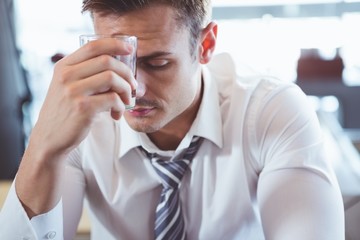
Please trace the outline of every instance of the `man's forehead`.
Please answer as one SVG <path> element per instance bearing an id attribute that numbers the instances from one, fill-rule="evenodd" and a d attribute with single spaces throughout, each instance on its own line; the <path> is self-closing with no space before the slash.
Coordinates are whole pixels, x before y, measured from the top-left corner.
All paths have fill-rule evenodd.
<path id="1" fill-rule="evenodd" d="M 119 15 L 112 14 L 108 15 L 102 15 L 94 13 L 93 18 L 94 28 L 96 33 L 101 34 L 116 34 L 135 35 L 139 37 L 139 38 L 148 39 L 154 38 L 154 36 L 164 34 L 170 34 L 182 30 L 183 26 L 176 20 L 176 17 L 172 8 L 165 5 L 158 6 L 154 6 L 130 12 L 125 14 Z"/>
<path id="2" fill-rule="evenodd" d="M 177 52 L 181 49 L 188 48 L 189 38 L 190 34 L 188 30 L 178 23 L 174 14 L 172 7 L 160 5 L 130 12 L 119 16 L 114 14 L 104 16 L 95 14 L 93 16 L 95 31 L 97 34 L 118 35 L 132 35 L 138 37 L 138 56 L 148 56 L 155 52 L 167 52 L 172 53 Z"/>

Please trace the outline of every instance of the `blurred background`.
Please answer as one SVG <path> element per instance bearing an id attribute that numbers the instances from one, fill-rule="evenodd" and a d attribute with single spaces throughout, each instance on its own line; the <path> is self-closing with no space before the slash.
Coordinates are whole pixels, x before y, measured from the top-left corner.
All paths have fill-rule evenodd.
<path id="1" fill-rule="evenodd" d="M 346 219 L 347 239 L 360 239 L 360 231 L 357 226 L 360 221 L 360 80 L 360 1 L 349 0 L 213 0 L 213 18 L 219 25 L 217 52 L 230 52 L 234 58 L 239 75 L 269 74 L 286 81 L 296 82 L 308 96 L 318 114 L 324 133 L 330 161 L 334 164 L 344 199 L 344 207 L 346 211 Z M 92 32 L 90 16 L 81 14 L 81 0 L 0 0 L 0 114 L 0 180 L 10 180 L 14 177 L 30 132 L 35 123 L 49 84 L 51 80 L 54 63 L 63 56 L 77 49 L 79 45 L 78 35 Z"/>

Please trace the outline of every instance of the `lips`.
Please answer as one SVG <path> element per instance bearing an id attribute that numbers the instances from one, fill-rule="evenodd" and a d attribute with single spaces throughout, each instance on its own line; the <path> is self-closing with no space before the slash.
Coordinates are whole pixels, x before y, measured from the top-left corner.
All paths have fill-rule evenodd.
<path id="1" fill-rule="evenodd" d="M 143 117 L 148 115 L 155 109 L 152 107 L 141 107 L 135 106 L 135 108 L 128 111 L 129 114 L 135 117 Z"/>

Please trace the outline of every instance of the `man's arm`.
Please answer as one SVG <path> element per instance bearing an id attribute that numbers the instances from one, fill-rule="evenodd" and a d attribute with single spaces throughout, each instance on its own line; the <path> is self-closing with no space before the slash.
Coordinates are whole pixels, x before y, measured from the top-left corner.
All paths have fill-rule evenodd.
<path id="1" fill-rule="evenodd" d="M 61 203 L 58 204 L 57 207 L 45 216 L 39 216 L 38 219 L 30 220 L 29 219 L 18 198 L 15 191 L 15 186 L 16 185 L 12 184 L 6 199 L 0 213 L 0 239 L 39 239 L 41 235 L 45 236 L 47 234 L 54 231 L 57 237 L 62 238 L 63 229 L 61 224 L 62 220 L 62 212 Z M 41 231 L 37 232 L 37 225 L 42 224 L 41 229 L 44 234 L 40 234 Z M 40 220 L 46 218 L 46 221 L 42 221 Z"/>
<path id="2" fill-rule="evenodd" d="M 61 198 L 65 168 L 65 161 L 68 155 L 87 135 L 95 118 L 98 113 L 111 110 L 111 115 L 118 120 L 125 110 L 125 104 L 129 104 L 131 96 L 131 90 L 136 84 L 131 70 L 122 63 L 111 56 L 117 54 L 128 54 L 131 50 L 126 44 L 114 39 L 102 39 L 87 44 L 68 56 L 56 63 L 53 78 L 51 83 L 37 122 L 32 131 L 27 149 L 21 162 L 16 181 L 16 192 L 30 218 L 48 211 L 54 207 Z"/>
<path id="3" fill-rule="evenodd" d="M 314 239 L 340 240 L 345 238 L 344 227 L 344 211 L 341 193 L 331 164 L 326 158 L 322 133 L 315 112 L 304 94 L 297 87 L 289 87 L 284 86 L 268 93 L 263 110 L 256 119 L 260 119 L 254 129 L 259 149 L 259 161 L 263 167 L 259 177 L 258 188 L 258 200 L 262 222 L 266 239 L 282 240 L 290 239 L 294 240 L 301 239 Z"/>
<path id="4" fill-rule="evenodd" d="M 311 239 L 315 240 L 319 239 L 336 240 L 344 239 L 344 216 L 342 200 L 340 192 L 332 183 L 318 173 L 302 169 L 284 169 L 269 173 L 261 177 L 258 187 L 258 198 L 263 226 L 266 239 L 273 240 L 285 240 L 289 239 L 296 240 Z"/>
<path id="5" fill-rule="evenodd" d="M 88 134 L 97 115 L 102 112 L 109 111 L 114 119 L 119 119 L 125 110 L 125 104 L 130 104 L 131 91 L 136 88 L 136 82 L 132 72 L 126 65 L 111 56 L 115 55 L 128 54 L 134 49 L 128 47 L 125 43 L 110 38 L 91 42 L 56 63 L 53 78 L 39 116 L 38 120 L 33 129 L 15 181 L 14 195 L 18 197 L 23 209 L 17 208 L 17 210 L 22 211 L 29 219 L 46 214 L 59 203 L 64 191 L 66 176 L 66 162 L 70 154 L 83 140 Z"/>
<path id="6" fill-rule="evenodd" d="M 83 202 L 85 187 L 85 176 L 81 169 L 80 160 L 75 150 L 67 161 L 66 172 L 64 183 L 64 187 L 61 198 L 54 208 L 47 212 L 34 217 L 30 220 L 20 201 L 15 191 L 15 182 L 12 184 L 7 197 L 0 214 L 0 239 L 41 239 L 53 236 L 57 239 L 73 239 L 75 235 L 82 211 L 83 207 Z"/>

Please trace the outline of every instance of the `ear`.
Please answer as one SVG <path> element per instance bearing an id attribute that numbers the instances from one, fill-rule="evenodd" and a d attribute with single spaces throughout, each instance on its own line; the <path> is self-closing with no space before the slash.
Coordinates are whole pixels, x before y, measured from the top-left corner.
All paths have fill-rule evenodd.
<path id="1" fill-rule="evenodd" d="M 209 62 L 211 60 L 213 53 L 215 49 L 217 37 L 217 30 L 218 26 L 215 22 L 211 22 L 202 30 L 201 35 L 199 49 L 199 60 L 201 64 L 205 64 Z"/>

